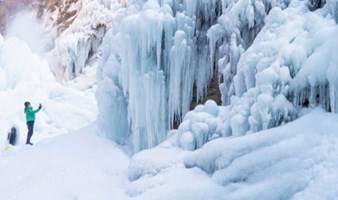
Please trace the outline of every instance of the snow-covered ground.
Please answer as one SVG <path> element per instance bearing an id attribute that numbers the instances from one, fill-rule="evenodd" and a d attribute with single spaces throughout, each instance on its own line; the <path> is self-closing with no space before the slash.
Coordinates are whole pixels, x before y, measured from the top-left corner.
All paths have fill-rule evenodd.
<path id="1" fill-rule="evenodd" d="M 12 149 L 0 156 L 0 175 L 1 179 L 0 188 L 0 199 L 13 200 L 41 200 L 45 199 L 54 200 L 102 200 L 117 199 L 121 200 L 125 199 L 124 185 L 126 184 L 126 172 L 128 164 L 128 157 L 112 143 L 91 133 L 93 128 L 89 127 L 72 134 L 63 135 L 56 138 L 47 139 L 37 144 L 33 147 L 27 146 L 23 146 Z"/>
<path id="2" fill-rule="evenodd" d="M 155 200 L 248 200 L 260 199 L 269 200 L 281 199 L 314 200 L 332 200 L 338 197 L 337 185 L 338 151 L 338 116 L 318 109 L 297 120 L 281 127 L 241 137 L 231 138 L 223 138 L 213 141 L 195 152 L 185 151 L 173 146 L 175 136 L 153 149 L 143 151 L 130 158 L 120 147 L 105 139 L 101 138 L 94 134 L 97 130 L 93 126 L 73 133 L 41 141 L 33 147 L 23 146 L 12 149 L 0 155 L 0 199 L 12 200 L 41 200 L 48 199 L 63 200 L 126 199 Z"/>

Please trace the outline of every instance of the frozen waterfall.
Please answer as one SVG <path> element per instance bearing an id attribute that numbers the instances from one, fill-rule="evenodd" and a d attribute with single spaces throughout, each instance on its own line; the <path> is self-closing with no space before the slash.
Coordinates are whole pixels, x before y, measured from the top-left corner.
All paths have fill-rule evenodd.
<path id="1" fill-rule="evenodd" d="M 108 95 L 112 97 L 111 101 L 123 102 L 125 113 L 116 112 L 108 113 L 102 113 L 102 115 L 110 115 L 112 119 L 123 120 L 123 124 L 129 124 L 124 126 L 122 131 L 120 125 L 112 126 L 113 122 L 109 125 L 109 129 L 104 128 L 108 135 L 118 141 L 130 142 L 135 151 L 154 146 L 165 139 L 168 131 L 173 125 L 175 121 L 180 121 L 183 115 L 190 110 L 190 104 L 194 95 L 197 102 L 205 97 L 208 85 L 214 74 L 215 66 L 211 64 L 207 31 L 216 21 L 222 10 L 221 1 L 216 0 L 212 1 L 183 1 L 179 3 L 175 1 L 148 1 L 143 4 L 132 4 L 119 12 L 115 20 L 103 43 L 103 57 L 101 67 L 101 78 L 104 82 L 108 80 L 115 85 L 113 90 L 108 90 L 103 87 L 97 93 L 102 96 L 102 91 L 105 91 L 104 95 Z M 103 110 L 121 110 L 121 104 L 111 103 L 103 105 Z M 107 127 L 108 121 L 101 120 Z M 214 12 L 209 12 L 211 8 Z M 128 133 L 131 135 L 130 141 Z"/>
<path id="2" fill-rule="evenodd" d="M 99 75 L 100 85 L 97 93 L 99 97 L 103 95 L 109 99 L 98 98 L 101 112 L 100 121 L 104 134 L 121 144 L 129 144 L 134 151 L 152 147 L 165 139 L 168 131 L 178 122 L 182 121 L 184 115 L 190 110 L 192 101 L 200 102 L 205 99 L 211 79 L 218 79 L 223 106 L 226 106 L 227 113 L 223 119 L 223 131 L 218 135 L 227 136 L 238 136 L 277 126 L 295 119 L 300 108 L 321 105 L 328 110 L 337 111 L 336 103 L 335 78 L 329 75 L 336 70 L 331 66 L 320 72 L 329 74 L 325 80 L 306 80 L 307 69 L 311 67 L 311 57 L 323 54 L 329 49 L 334 52 L 329 45 L 321 50 L 318 41 L 324 41 L 324 36 L 330 36 L 332 30 L 325 30 L 316 35 L 322 27 L 333 27 L 336 13 L 330 9 L 336 5 L 334 2 L 285 0 L 239 0 L 235 1 L 217 0 L 206 1 L 202 0 L 183 0 L 179 1 L 171 0 L 160 1 L 149 0 L 133 2 L 116 10 L 102 46 L 102 54 Z M 328 14 L 332 16 L 332 20 L 322 20 Z M 323 8 L 322 14 L 315 13 L 314 10 Z M 305 28 L 309 34 L 303 33 Z"/>

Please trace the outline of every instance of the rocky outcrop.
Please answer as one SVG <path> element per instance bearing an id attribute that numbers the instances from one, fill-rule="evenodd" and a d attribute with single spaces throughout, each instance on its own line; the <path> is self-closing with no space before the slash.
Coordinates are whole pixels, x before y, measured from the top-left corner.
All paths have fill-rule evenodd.
<path id="1" fill-rule="evenodd" d="M 81 8 L 81 1 L 75 0 L 46 0 L 42 3 L 44 4 L 45 12 L 47 12 L 47 15 L 53 26 L 57 28 L 58 33 L 62 32 L 66 29 L 73 23 L 77 16 L 78 12 Z"/>

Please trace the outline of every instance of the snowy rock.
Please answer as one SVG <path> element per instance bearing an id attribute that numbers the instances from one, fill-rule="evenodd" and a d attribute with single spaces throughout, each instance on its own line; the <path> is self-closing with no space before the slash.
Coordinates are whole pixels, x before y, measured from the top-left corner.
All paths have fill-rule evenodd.
<path id="1" fill-rule="evenodd" d="M 112 19 L 112 13 L 115 9 L 119 8 L 118 3 L 114 6 L 108 5 L 104 1 L 94 0 L 84 0 L 80 2 L 73 2 L 74 10 L 61 10 L 69 8 L 59 8 L 61 13 L 56 13 L 56 15 L 66 15 L 59 17 L 65 21 L 64 17 L 76 13 L 72 18 L 65 22 L 60 20 L 61 25 L 59 24 L 53 25 L 62 30 L 57 38 L 56 37 L 54 48 L 49 54 L 49 60 L 52 65 L 52 70 L 61 81 L 74 79 L 83 73 L 84 69 L 95 56 L 98 52 L 99 47 Z M 77 5 L 81 3 L 81 7 Z M 57 21 L 61 19 L 53 19 Z"/>
<path id="2" fill-rule="evenodd" d="M 219 112 L 219 109 L 215 101 L 211 100 L 209 100 L 205 103 L 204 110 L 204 111 L 215 117 L 217 117 Z"/>
<path id="3" fill-rule="evenodd" d="M 186 150 L 190 150 L 191 151 L 195 149 L 195 139 L 193 133 L 189 132 L 191 131 L 186 131 L 188 132 L 185 132 L 180 136 L 179 141 L 180 139 L 179 143 L 182 149 Z"/>
<path id="4" fill-rule="evenodd" d="M 178 140 L 177 144 L 185 150 L 195 150 L 200 148 L 206 143 L 211 140 L 223 135 L 222 131 L 223 131 L 222 117 L 219 115 L 221 109 L 214 101 L 210 100 L 204 105 L 199 105 L 192 111 L 188 112 L 185 116 L 183 121 L 180 125 L 177 131 L 178 136 Z"/>

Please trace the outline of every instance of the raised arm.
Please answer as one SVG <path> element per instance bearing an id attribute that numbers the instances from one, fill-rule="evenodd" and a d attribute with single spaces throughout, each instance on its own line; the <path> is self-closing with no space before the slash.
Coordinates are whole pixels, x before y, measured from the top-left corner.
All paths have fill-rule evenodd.
<path id="1" fill-rule="evenodd" d="M 34 114 L 35 113 L 39 112 L 42 108 L 42 107 L 41 103 L 38 108 L 39 109 L 34 110 Z"/>

